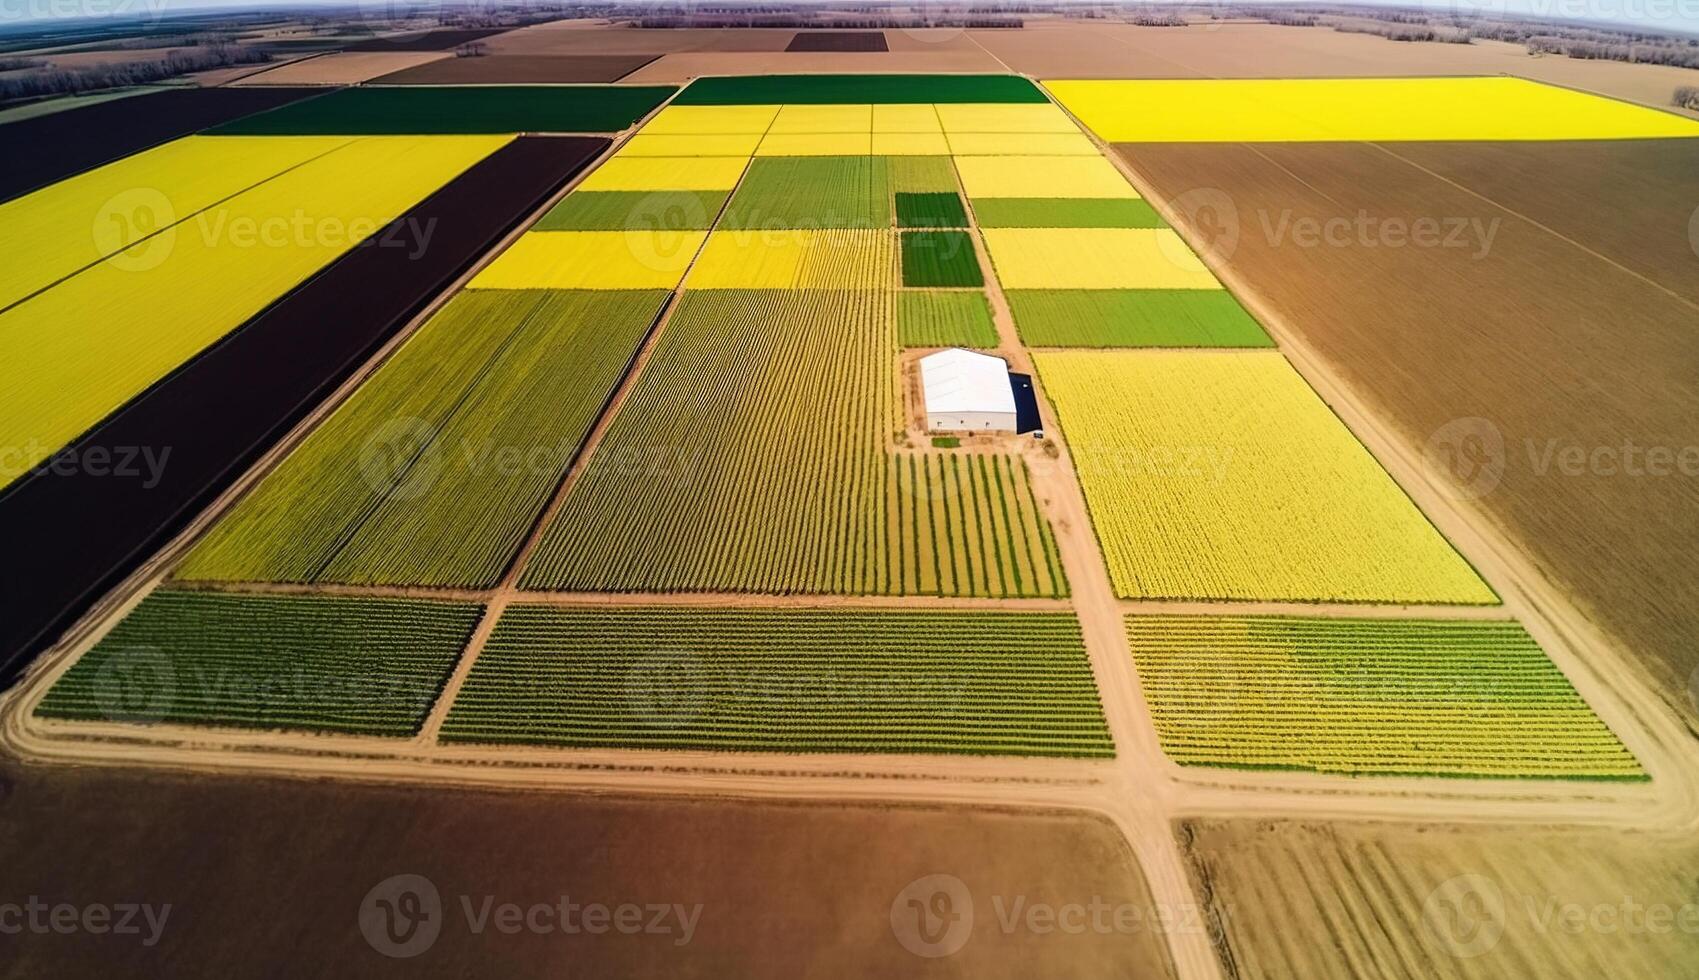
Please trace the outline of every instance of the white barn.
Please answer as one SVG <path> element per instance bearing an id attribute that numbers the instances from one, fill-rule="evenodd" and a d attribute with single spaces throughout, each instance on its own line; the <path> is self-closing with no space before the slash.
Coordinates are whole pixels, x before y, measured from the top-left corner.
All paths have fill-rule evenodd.
<path id="1" fill-rule="evenodd" d="M 1007 365 L 1003 359 L 958 348 L 952 348 L 925 356 L 919 360 L 928 431 L 1017 431 L 1017 413 Z"/>

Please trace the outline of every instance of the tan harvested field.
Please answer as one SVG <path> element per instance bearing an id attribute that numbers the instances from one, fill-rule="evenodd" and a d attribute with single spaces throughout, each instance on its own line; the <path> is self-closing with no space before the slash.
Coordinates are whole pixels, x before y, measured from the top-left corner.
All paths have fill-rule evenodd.
<path id="1" fill-rule="evenodd" d="M 667 54 L 629 76 L 625 81 L 651 83 L 682 83 L 702 75 L 780 73 L 856 73 L 931 72 L 992 73 L 1006 71 L 1002 63 L 980 46 L 968 32 L 952 29 L 884 30 L 889 52 L 785 52 L 782 48 L 754 53 L 732 53 L 714 48 Z M 795 31 L 763 32 L 786 36 L 786 44 Z"/>
<path id="2" fill-rule="evenodd" d="M 380 84 L 515 84 L 613 82 L 654 60 L 654 55 L 628 54 L 624 55 L 502 55 L 462 58 L 454 57 L 438 59 L 426 64 L 405 68 L 374 80 Z"/>
<path id="3" fill-rule="evenodd" d="M 1109 935 L 1002 929 L 995 902 L 1126 904 L 1148 919 L 1151 904 L 1131 853 L 1108 822 L 1079 816 L 647 799 L 637 801 L 552 794 L 184 776 L 92 769 L 0 767 L 0 860 L 6 868 L 4 901 L 171 904 L 159 941 L 148 948 L 137 935 L 8 935 L 0 976 L 243 975 L 257 963 L 286 963 L 295 975 L 582 976 L 1117 976 L 1157 978 L 1173 975 L 1160 939 L 1148 927 Z M 484 902 L 533 904 L 684 905 L 694 928 L 686 944 L 679 913 L 668 911 L 668 934 L 502 933 L 491 920 L 474 934 L 460 897 L 478 914 Z M 922 959 L 898 944 L 891 921 L 892 903 L 910 881 L 939 872 L 959 877 L 974 899 L 974 926 L 966 946 L 947 959 Z M 372 887 L 395 874 L 422 874 L 437 887 L 443 913 L 437 942 L 414 959 L 389 959 L 374 952 L 357 924 L 362 901 Z"/>
<path id="4" fill-rule="evenodd" d="M 1699 523 L 1693 516 L 1699 500 L 1699 315 L 1692 272 L 1699 262 L 1683 231 L 1699 197 L 1698 143 L 1638 142 L 1605 147 L 1546 143 L 1535 149 L 1479 144 L 1121 145 L 1118 149 L 1160 197 L 1196 211 L 1175 215 L 1199 241 L 1215 240 L 1228 284 L 1302 342 L 1367 405 L 1452 477 L 1451 492 L 1500 528 L 1540 572 L 1649 670 L 1659 695 L 1693 719 L 1689 679 L 1699 661 L 1693 641 L 1693 609 L 1699 608 Z M 1508 168 L 1468 189 L 1435 173 L 1466 180 L 1499 161 Z M 1435 223 L 1426 245 L 1412 244 L 1407 234 L 1419 219 Z"/>
<path id="5" fill-rule="evenodd" d="M 1458 44 L 1397 42 L 1370 35 L 1340 33 L 1326 27 L 1288 27 L 1256 23 L 1199 24 L 1182 28 L 1159 28 L 1100 22 L 1087 24 L 1050 19 L 1033 19 L 1020 31 L 971 31 L 970 36 L 1015 71 L 1046 78 L 1332 77 L 1422 75 L 1512 75 L 1578 88 L 1667 110 L 1675 87 L 1699 84 L 1699 71 L 1662 66 L 1529 55 L 1523 46 L 1493 41 Z"/>
<path id="6" fill-rule="evenodd" d="M 384 75 L 446 59 L 452 59 L 452 54 L 445 52 L 351 52 L 330 54 L 304 59 L 259 72 L 245 75 L 231 84 L 240 86 L 257 85 L 346 85 L 367 81 Z"/>
<path id="7" fill-rule="evenodd" d="M 1200 892 L 1227 938 L 1223 969 L 1238 980 L 1301 977 L 1313 980 L 1358 978 L 1502 978 L 1664 980 L 1699 973 L 1699 847 L 1691 837 L 1525 828 L 1512 830 L 1429 826 L 1240 821 L 1184 822 L 1178 830 Z"/>

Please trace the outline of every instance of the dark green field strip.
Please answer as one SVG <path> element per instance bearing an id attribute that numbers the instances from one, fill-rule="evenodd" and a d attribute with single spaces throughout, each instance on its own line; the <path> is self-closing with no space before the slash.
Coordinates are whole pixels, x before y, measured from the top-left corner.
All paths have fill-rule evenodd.
<path id="1" fill-rule="evenodd" d="M 722 229 L 886 228 L 891 225 L 892 213 L 889 165 L 886 157 L 851 156 L 843 157 L 765 157 L 753 159 L 718 225 Z"/>
<path id="2" fill-rule="evenodd" d="M 1152 289 L 1148 290 L 1010 290 L 1006 294 L 1016 326 L 1025 344 L 1037 347 L 1193 347 L 1268 348 L 1275 344 L 1253 317 L 1226 290 Z"/>
<path id="3" fill-rule="evenodd" d="M 663 291 L 472 290 L 459 294 L 206 535 L 176 573 L 183 580 L 331 582 L 482 587 L 495 583 L 552 492 L 668 294 Z"/>
<path id="4" fill-rule="evenodd" d="M 920 231 L 901 233 L 902 273 L 904 286 L 919 287 L 979 287 L 983 285 L 983 277 L 970 234 L 964 231 Z"/>
<path id="5" fill-rule="evenodd" d="M 967 216 L 959 195 L 953 192 L 936 192 L 928 193 L 896 192 L 895 197 L 895 208 L 899 226 L 907 228 L 961 229 L 968 227 Z"/>
<path id="6" fill-rule="evenodd" d="M 669 86 L 567 85 L 559 86 L 433 86 L 349 88 L 232 122 L 209 131 L 212 135 L 411 134 L 604 133 L 623 131 L 663 102 L 675 89 Z"/>
<path id="7" fill-rule="evenodd" d="M 975 198 L 972 204 L 979 226 L 990 228 L 1093 228 L 1114 227 L 1137 228 L 1162 228 L 1168 226 L 1148 203 L 1139 199 L 992 198 Z"/>
<path id="8" fill-rule="evenodd" d="M 775 75 L 699 78 L 686 87 L 673 102 L 680 105 L 817 104 L 1004 103 L 1047 103 L 1045 94 L 1027 79 L 1012 75 L 953 75 L 889 74 L 885 75 Z"/>
<path id="9" fill-rule="evenodd" d="M 729 193 L 725 191 L 662 191 L 573 192 L 542 217 L 530 230 L 539 231 L 604 230 L 705 230 L 711 228 Z"/>
<path id="10" fill-rule="evenodd" d="M 891 156 L 886 158 L 892 191 L 899 193 L 955 193 L 957 186 L 957 177 L 951 158 L 944 156 Z"/>
<path id="11" fill-rule="evenodd" d="M 407 737 L 418 732 L 480 617 L 481 605 L 409 599 L 263 595 L 160 590 L 150 595 L 59 679 L 36 710 L 40 716 L 97 721 L 164 722 L 305 730 Z"/>
<path id="12" fill-rule="evenodd" d="M 909 752 L 1108 757 L 1114 752 L 1077 622 L 1070 614 L 790 609 L 583 608 L 519 604 L 509 607 L 479 656 L 444 723 L 443 741 L 543 744 L 570 746 L 807 752 Z"/>
<path id="13" fill-rule="evenodd" d="M 982 292 L 962 291 L 904 290 L 898 293 L 898 319 L 899 341 L 903 347 L 923 348 L 955 346 L 993 350 L 1001 344 L 989 306 Z"/>
<path id="14" fill-rule="evenodd" d="M 1129 643 L 1164 751 L 1181 763 L 1235 768 L 1303 770 L 1360 775 L 1415 775 L 1489 778 L 1645 779 L 1642 768 L 1522 627 L 1513 622 L 1420 620 L 1350 620 L 1269 616 L 1226 617 L 1135 615 L 1126 620 Z"/>

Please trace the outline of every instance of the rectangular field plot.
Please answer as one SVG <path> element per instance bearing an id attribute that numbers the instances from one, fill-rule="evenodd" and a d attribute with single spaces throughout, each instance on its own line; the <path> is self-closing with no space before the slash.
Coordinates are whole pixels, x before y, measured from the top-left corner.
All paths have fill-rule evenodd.
<path id="1" fill-rule="evenodd" d="M 520 236 L 511 246 L 471 280 L 467 289 L 599 289 L 616 290 L 671 289 L 677 285 L 707 235 L 701 230 L 661 230 L 648 223 L 621 231 L 533 231 Z"/>
<path id="2" fill-rule="evenodd" d="M 720 229 L 887 228 L 892 220 L 892 180 L 889 161 L 881 157 L 852 155 L 811 158 L 755 159 L 726 209 Z"/>
<path id="3" fill-rule="evenodd" d="M 748 162 L 744 157 L 669 157 L 617 156 L 600 165 L 577 186 L 576 191 L 654 191 L 660 190 L 729 191 L 737 184 Z"/>
<path id="4" fill-rule="evenodd" d="M 406 737 L 418 733 L 482 612 L 481 605 L 409 599 L 248 595 L 162 590 L 150 595 L 55 683 L 36 710 L 39 716 L 90 721 L 165 722 Z"/>
<path id="5" fill-rule="evenodd" d="M 185 580 L 325 582 L 486 587 L 498 580 L 546 503 L 666 298 L 664 291 L 467 291 L 454 299 L 205 535 L 175 574 Z"/>
<path id="6" fill-rule="evenodd" d="M 616 155 L 616 159 L 636 157 L 747 157 L 754 154 L 761 141 L 760 134 L 731 134 L 697 135 L 649 134 L 646 126 L 644 131 L 623 145 Z"/>
<path id="7" fill-rule="evenodd" d="M 1034 356 L 1044 387 L 1055 404 L 1117 592 L 1123 598 L 1497 604 L 1492 591 L 1278 352 L 1042 352 Z"/>
<path id="8" fill-rule="evenodd" d="M 965 210 L 958 194 L 946 191 L 938 193 L 896 192 L 895 197 L 895 208 L 899 227 L 907 228 L 966 228 L 969 224 Z"/>
<path id="9" fill-rule="evenodd" d="M 1273 341 L 1233 295 L 1223 289 L 1063 290 L 1010 290 L 1006 294 L 1019 334 L 1027 345 L 1041 347 L 1273 347 Z"/>
<path id="10" fill-rule="evenodd" d="M 1045 83 L 1057 99 L 1106 142 L 1189 142 L 1571 140 L 1671 137 L 1699 137 L 1699 121 L 1578 91 L 1510 77 L 1473 78 L 1238 79 L 1054 81 Z"/>
<path id="11" fill-rule="evenodd" d="M 517 604 L 508 609 L 474 665 L 442 728 L 443 741 L 627 748 L 803 752 L 878 752 L 1081 757 L 1111 757 L 1114 753 L 1078 624 L 1072 615 L 953 611 L 949 612 L 644 608 L 593 609 Z"/>
<path id="12" fill-rule="evenodd" d="M 443 185 L 507 142 L 505 137 L 376 137 L 348 140 L 256 184 L 91 265 L 0 312 L 0 464 L 0 485 L 10 482 L 363 241 Z M 141 189 L 115 197 L 108 213 L 91 222 L 97 238 L 110 232 L 122 243 L 127 222 L 144 226 L 172 207 Z M 57 249 L 59 262 L 77 250 Z"/>
<path id="13" fill-rule="evenodd" d="M 723 191 L 574 191 L 534 224 L 532 231 L 705 230 L 711 228 L 729 194 Z"/>
<path id="14" fill-rule="evenodd" d="M 687 290 L 595 452 L 588 458 L 522 576 L 523 587 L 572 591 L 733 591 L 771 593 L 1058 595 L 1066 590 L 1051 533 L 1019 459 L 925 460 L 921 464 L 891 450 L 892 433 L 902 429 L 893 367 L 898 354 L 893 291 L 831 290 Z"/>
<path id="15" fill-rule="evenodd" d="M 852 290 L 891 288 L 897 283 L 895 234 L 882 230 L 786 230 L 744 231 L 713 231 L 689 274 L 686 285 L 693 290 L 804 289 Z"/>
<path id="16" fill-rule="evenodd" d="M 663 86 L 576 85 L 500 86 L 454 86 L 352 87 L 232 122 L 212 131 L 215 135 L 545 133 L 613 133 L 626 129 L 656 107 L 676 90 Z"/>
<path id="17" fill-rule="evenodd" d="M 903 231 L 901 235 L 902 281 L 906 287 L 978 287 L 983 285 L 983 277 L 971 237 L 967 231 Z"/>
<path id="18" fill-rule="evenodd" d="M 777 104 L 763 105 L 729 105 L 723 106 L 683 105 L 676 102 L 659 111 L 641 130 L 641 136 L 660 135 L 693 135 L 746 134 L 759 136 L 767 131 L 781 107 Z"/>
<path id="19" fill-rule="evenodd" d="M 853 75 L 808 74 L 697 78 L 679 94 L 672 104 L 680 106 L 706 106 L 816 104 L 1023 103 L 1050 105 L 1045 95 L 1030 80 L 1012 75 L 936 75 L 912 74 Z"/>
<path id="20" fill-rule="evenodd" d="M 981 197 L 974 200 L 973 207 L 978 225 L 987 228 L 1164 228 L 1168 225 L 1145 200 L 1133 198 L 1086 199 L 1072 198 L 1011 198 Z"/>
<path id="21" fill-rule="evenodd" d="M 1064 156 L 960 156 L 955 161 L 963 187 L 970 198 L 1036 198 L 1137 199 L 1139 195 L 1116 168 L 1102 156 Z"/>
<path id="22" fill-rule="evenodd" d="M 1079 290 L 1166 289 L 1222 290 L 1221 284 L 1173 229 L 1117 228 L 1058 229 L 1044 228 L 998 228 L 983 230 L 986 247 L 1003 288 L 1010 290 L 1074 289 Z"/>
<path id="23" fill-rule="evenodd" d="M 902 346 L 912 348 L 946 347 L 955 346 L 993 350 L 1001 344 L 985 295 L 979 291 L 951 290 L 904 290 L 897 295 L 897 310 L 899 339 Z"/>
<path id="24" fill-rule="evenodd" d="M 1126 618 L 1129 643 L 1164 751 L 1180 764 L 1370 775 L 1620 779 L 1645 779 L 1641 767 L 1522 628 L 1513 622 L 1133 615 Z"/>

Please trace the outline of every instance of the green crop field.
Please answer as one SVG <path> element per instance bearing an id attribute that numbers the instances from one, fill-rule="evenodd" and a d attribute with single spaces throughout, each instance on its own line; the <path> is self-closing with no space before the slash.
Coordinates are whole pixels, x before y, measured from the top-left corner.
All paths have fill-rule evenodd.
<path id="1" fill-rule="evenodd" d="M 894 293 L 883 290 L 726 290 L 686 292 L 598 448 L 589 458 L 521 579 L 526 588 L 629 591 L 722 591 L 893 594 L 925 593 L 1054 596 L 1065 592 L 1053 536 L 1030 491 L 1024 464 L 1014 460 L 969 472 L 916 469 L 890 450 L 891 434 L 901 428 L 893 367 L 897 354 Z M 940 565 L 989 555 L 995 566 L 938 581 L 928 577 L 941 547 Z"/>
<path id="2" fill-rule="evenodd" d="M 546 86 L 367 86 L 344 88 L 225 124 L 210 132 L 219 135 L 408 134 L 524 133 L 609 133 L 624 130 L 658 106 L 676 90 L 668 86 L 550 85 Z"/>
<path id="3" fill-rule="evenodd" d="M 1645 779 L 1641 767 L 1522 628 L 1514 622 L 1419 620 L 1350 620 L 1301 617 L 1221 617 L 1136 615 L 1126 618 L 1130 645 L 1163 748 L 1182 764 L 1357 774 L 1602 779 Z"/>
<path id="4" fill-rule="evenodd" d="M 979 226 L 991 228 L 1160 228 L 1168 226 L 1147 202 L 1141 199 L 984 198 L 977 198 L 972 202 L 975 217 Z"/>
<path id="5" fill-rule="evenodd" d="M 482 612 L 478 604 L 405 599 L 231 594 L 161 590 L 149 596 L 54 684 L 36 711 L 41 716 L 61 719 L 155 721 L 306 730 L 406 737 L 419 731 Z"/>
<path id="6" fill-rule="evenodd" d="M 674 101 L 677 105 L 874 104 L 969 103 L 1048 103 L 1047 96 L 1027 79 L 1012 75 L 935 75 L 920 74 L 822 75 L 776 75 L 698 78 L 682 91 Z"/>
<path id="7" fill-rule="evenodd" d="M 1258 348 L 1275 346 L 1271 338 L 1227 290 L 1147 289 L 1139 290 L 1010 290 L 1005 294 L 1022 341 L 1031 346 L 1078 347 L 1225 347 Z"/>
<path id="8" fill-rule="evenodd" d="M 705 230 L 712 226 L 728 196 L 727 191 L 574 191 L 532 226 L 532 231 L 661 230 Z"/>
<path id="9" fill-rule="evenodd" d="M 201 541 L 177 573 L 181 579 L 489 586 L 510 562 L 662 305 L 664 291 L 473 290 L 456 297 Z"/>
<path id="10" fill-rule="evenodd" d="M 1108 757 L 1114 754 L 1079 627 L 1072 615 L 950 611 L 768 609 L 580 608 L 522 604 L 509 607 L 477 659 L 446 719 L 441 736 L 448 741 L 600 747 L 831 752 L 889 752 Z"/>
<path id="11" fill-rule="evenodd" d="M 913 287 L 981 287 L 984 281 L 971 235 L 965 231 L 906 231 L 901 233 L 902 285 Z"/>
<path id="12" fill-rule="evenodd" d="M 943 156 L 894 156 L 886 158 L 892 190 L 898 194 L 913 193 L 920 194 L 943 193 L 955 193 L 957 188 L 957 178 L 951 158 Z"/>
<path id="13" fill-rule="evenodd" d="M 927 193 L 897 192 L 895 196 L 895 208 L 899 226 L 906 228 L 928 228 L 959 229 L 968 227 L 967 216 L 959 195 L 953 192 L 933 192 Z"/>
<path id="14" fill-rule="evenodd" d="M 1000 339 L 988 304 L 982 292 L 959 290 L 904 290 L 897 294 L 899 342 L 905 347 L 918 348 L 959 346 L 992 350 L 1000 345 Z"/>
<path id="15" fill-rule="evenodd" d="M 867 156 L 823 157 L 773 157 L 753 159 L 720 223 L 721 229 L 886 228 L 892 223 L 892 195 L 886 158 Z"/>

